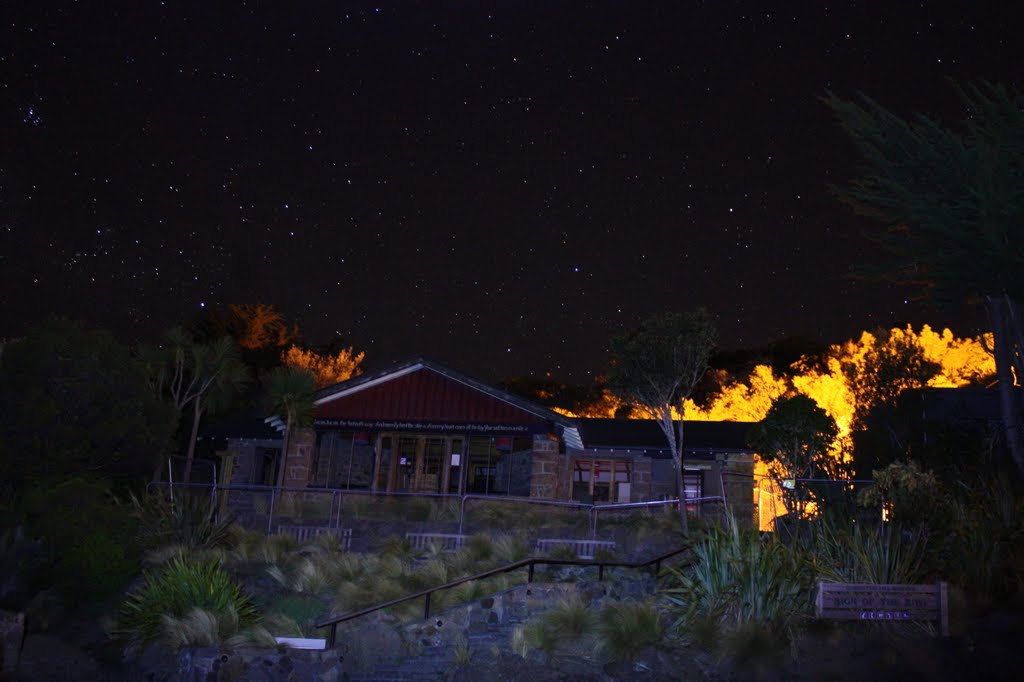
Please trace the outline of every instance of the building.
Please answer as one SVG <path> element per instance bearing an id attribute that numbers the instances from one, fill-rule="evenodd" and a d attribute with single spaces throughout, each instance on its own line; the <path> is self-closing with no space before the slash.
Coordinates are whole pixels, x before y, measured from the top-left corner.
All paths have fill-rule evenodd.
<path id="1" fill-rule="evenodd" d="M 510 496 L 589 502 L 634 502 L 664 499 L 677 495 L 674 468 L 662 434 L 653 421 L 571 418 L 427 360 L 415 359 L 323 389 L 316 395 L 313 428 L 296 431 L 290 439 L 284 479 L 285 487 L 357 489 L 393 493 Z M 753 452 L 744 445 L 748 424 L 697 422 L 686 424 L 686 497 L 723 496 L 750 504 Z M 233 463 L 230 481 L 235 484 L 264 482 L 267 441 L 264 437 L 229 440 Z"/>

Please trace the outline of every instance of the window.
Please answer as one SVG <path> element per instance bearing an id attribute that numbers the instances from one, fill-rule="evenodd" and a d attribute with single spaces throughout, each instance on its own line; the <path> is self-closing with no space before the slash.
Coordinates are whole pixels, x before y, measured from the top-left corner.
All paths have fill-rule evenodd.
<path id="1" fill-rule="evenodd" d="M 366 432 L 352 432 L 326 431 L 317 434 L 317 444 L 312 465 L 311 485 L 338 488 L 368 488 L 372 477 L 375 455 L 374 449 L 370 442 L 370 434 Z"/>
<path id="2" fill-rule="evenodd" d="M 630 472 L 629 461 L 597 460 L 575 460 L 573 474 L 573 499 L 585 502 L 614 502 L 629 501 L 630 493 Z"/>
<path id="3" fill-rule="evenodd" d="M 687 510 L 696 513 L 699 509 L 699 502 L 690 502 L 690 500 L 695 500 L 703 496 L 703 473 L 699 470 L 686 470 L 684 473 L 684 500 L 686 500 Z"/>

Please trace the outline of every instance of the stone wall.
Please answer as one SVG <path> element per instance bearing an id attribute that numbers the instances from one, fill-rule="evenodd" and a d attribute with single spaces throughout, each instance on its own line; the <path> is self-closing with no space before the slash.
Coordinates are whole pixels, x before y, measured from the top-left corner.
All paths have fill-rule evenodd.
<path id="1" fill-rule="evenodd" d="M 555 499 L 567 499 L 567 486 L 562 482 L 565 475 L 563 463 L 564 458 L 559 452 L 559 444 L 545 435 L 534 435 L 529 496 L 534 498 Z"/>
<path id="2" fill-rule="evenodd" d="M 195 648 L 173 653 L 158 645 L 152 646 L 138 658 L 127 662 L 131 679 L 143 679 L 155 682 L 240 682 L 244 680 L 265 680 L 269 682 L 336 682 L 353 677 L 364 679 L 449 679 L 454 650 L 477 636 L 493 633 L 492 646 L 504 651 L 512 649 L 512 627 L 548 611 L 564 599 L 576 596 L 597 612 L 605 603 L 624 600 L 637 601 L 647 598 L 654 588 L 653 578 L 625 579 L 611 578 L 602 582 L 589 581 L 580 573 L 577 582 L 547 583 L 528 583 L 404 625 L 394 617 L 378 613 L 338 626 L 335 648 L 327 650 L 259 649 L 244 647 L 236 649 Z M 413 657 L 416 673 L 396 672 L 382 675 L 381 670 Z"/>
<path id="3" fill-rule="evenodd" d="M 652 486 L 652 470 L 651 459 L 648 457 L 638 457 L 631 462 L 631 481 L 630 502 L 637 502 L 649 501 L 655 498 Z"/>
<path id="4" fill-rule="evenodd" d="M 314 449 L 316 440 L 315 431 L 309 427 L 305 429 L 294 429 L 288 438 L 288 450 L 284 465 L 284 477 L 282 485 L 286 488 L 306 488 L 311 481 Z M 304 497 L 301 493 L 289 492 L 282 492 L 279 503 L 275 511 L 282 516 L 293 516 L 301 513 Z"/>

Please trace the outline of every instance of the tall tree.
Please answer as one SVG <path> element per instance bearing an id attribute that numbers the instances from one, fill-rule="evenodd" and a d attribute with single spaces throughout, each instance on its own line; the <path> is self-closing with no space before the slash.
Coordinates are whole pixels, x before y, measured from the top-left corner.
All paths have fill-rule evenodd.
<path id="1" fill-rule="evenodd" d="M 717 340 L 717 331 L 711 315 L 706 309 L 700 308 L 688 313 L 668 313 L 649 318 L 634 332 L 613 338 L 610 345 L 613 360 L 608 377 L 608 385 L 619 397 L 635 406 L 655 420 L 665 436 L 675 466 L 677 487 L 681 501 L 679 508 L 681 525 L 684 532 L 688 531 L 687 515 L 684 494 L 684 403 L 706 371 Z"/>
<path id="2" fill-rule="evenodd" d="M 855 405 L 853 427 L 858 430 L 864 428 L 866 418 L 871 411 L 881 406 L 893 406 L 902 391 L 924 388 L 942 369 L 941 365 L 927 359 L 917 336 L 905 334 L 901 329 L 881 330 L 872 336 L 875 340 L 862 355 L 840 357 L 840 366 L 852 392 Z"/>
<path id="3" fill-rule="evenodd" d="M 168 396 L 180 416 L 189 411 L 191 419 L 183 482 L 190 482 L 199 425 L 203 415 L 224 408 L 242 391 L 250 379 L 249 370 L 240 358 L 237 346 L 231 337 L 220 337 L 207 344 L 195 342 L 183 329 L 175 327 L 167 332 L 164 346 L 144 348 L 139 354 L 149 372 L 150 380 L 157 394 Z"/>
<path id="4" fill-rule="evenodd" d="M 283 366 L 274 369 L 264 377 L 264 385 L 268 406 L 285 421 L 285 435 L 276 480 L 277 487 L 283 486 L 286 459 L 293 429 L 307 426 L 311 423 L 316 390 L 315 378 L 309 371 L 302 368 Z"/>
<path id="5" fill-rule="evenodd" d="M 750 444 L 768 466 L 769 473 L 783 492 L 783 499 L 788 511 L 798 517 L 802 517 L 808 501 L 808 486 L 797 486 L 795 479 L 813 479 L 819 477 L 838 479 L 846 476 L 841 461 L 829 451 L 838 434 L 836 422 L 811 398 L 800 393 L 792 396 L 776 399 L 765 417 L 750 433 Z M 793 486 L 785 485 L 784 481 L 794 481 Z"/>
<path id="6" fill-rule="evenodd" d="M 1021 408 L 1013 377 L 1024 377 L 1024 314 L 1019 303 L 1024 300 L 1024 245 L 1024 93 L 991 83 L 959 90 L 967 117 L 957 132 L 924 115 L 903 119 L 862 94 L 855 102 L 830 94 L 825 98 L 864 159 L 859 179 L 839 192 L 841 198 L 857 210 L 882 221 L 886 227 L 867 234 L 898 257 L 881 275 L 920 286 L 940 300 L 979 300 L 985 305 L 991 324 L 1007 446 L 1020 475 L 1024 479 L 1024 435 L 1021 431 Z"/>

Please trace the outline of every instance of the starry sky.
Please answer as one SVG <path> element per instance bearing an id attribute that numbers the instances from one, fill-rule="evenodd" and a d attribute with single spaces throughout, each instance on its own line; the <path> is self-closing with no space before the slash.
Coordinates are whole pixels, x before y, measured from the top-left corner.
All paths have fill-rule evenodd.
<path id="1" fill-rule="evenodd" d="M 900 113 L 927 112 L 956 124 L 962 115 L 948 81 L 987 79 L 1020 87 L 1022 52 L 1014 21 L 982 3 L 914 2 L 686 1 L 612 2 L 396 0 L 392 2 L 49 2 L 6 3 L 0 17 L 0 337 L 12 338 L 53 312 L 110 329 L 125 342 L 149 341 L 210 305 L 270 302 L 298 325 L 310 345 L 340 339 L 366 351 L 368 369 L 419 354 L 488 380 L 544 372 L 581 384 L 606 367 L 606 340 L 656 312 L 706 306 L 717 316 L 723 349 L 752 348 L 792 335 L 832 343 L 879 325 L 932 322 L 971 335 L 982 321 L 975 312 L 933 309 L 897 287 L 849 280 L 849 267 L 878 257 L 860 231 L 869 224 L 837 201 L 828 188 L 856 175 L 853 149 L 819 98 L 829 89 L 847 97 L 862 90 Z"/>

